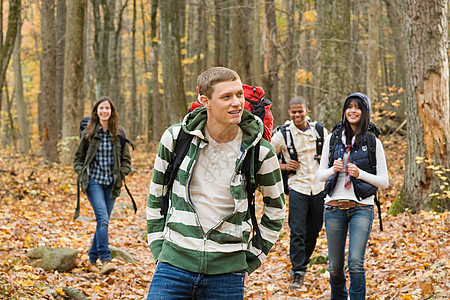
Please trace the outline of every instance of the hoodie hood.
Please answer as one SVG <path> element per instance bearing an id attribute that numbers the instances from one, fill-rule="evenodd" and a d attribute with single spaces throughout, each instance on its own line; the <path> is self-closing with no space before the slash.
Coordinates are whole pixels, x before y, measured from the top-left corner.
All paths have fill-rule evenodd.
<path id="1" fill-rule="evenodd" d="M 264 125 L 261 119 L 255 116 L 245 109 L 244 108 L 239 127 L 243 130 L 242 144 L 246 150 L 252 146 L 256 145 L 263 136 L 264 129 Z M 204 127 L 205 129 L 207 118 L 207 111 L 205 107 L 200 107 L 186 115 L 183 121 L 183 129 L 188 133 L 196 136 L 201 139 L 206 141 Z"/>
<path id="2" fill-rule="evenodd" d="M 347 97 L 344 103 L 343 107 L 342 118 L 342 122 L 344 122 L 345 116 L 345 108 L 350 100 L 350 99 L 354 98 L 358 98 L 362 100 L 363 105 L 366 107 L 367 113 L 368 121 L 370 121 L 371 107 L 371 105 L 370 98 L 366 95 L 362 93 L 356 92 L 358 93 L 353 93 L 348 96 Z"/>

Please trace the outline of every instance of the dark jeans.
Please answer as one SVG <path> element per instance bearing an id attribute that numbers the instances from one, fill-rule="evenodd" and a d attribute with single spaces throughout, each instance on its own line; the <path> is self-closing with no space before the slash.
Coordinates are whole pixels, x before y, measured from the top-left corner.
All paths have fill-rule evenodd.
<path id="1" fill-rule="evenodd" d="M 213 300 L 240 300 L 244 298 L 244 286 L 245 270 L 225 274 L 209 275 L 199 273 L 195 273 L 181 269 L 166 263 L 158 262 L 151 284 L 148 295 L 147 300 L 161 300 L 184 299 Z"/>
<path id="2" fill-rule="evenodd" d="M 306 272 L 308 263 L 315 247 L 317 238 L 322 227 L 323 222 L 324 192 L 322 192 L 316 195 L 307 195 L 299 193 L 291 189 L 289 192 L 289 226 L 291 231 L 290 240 L 290 258 L 292 266 L 292 271 L 304 275 Z"/>

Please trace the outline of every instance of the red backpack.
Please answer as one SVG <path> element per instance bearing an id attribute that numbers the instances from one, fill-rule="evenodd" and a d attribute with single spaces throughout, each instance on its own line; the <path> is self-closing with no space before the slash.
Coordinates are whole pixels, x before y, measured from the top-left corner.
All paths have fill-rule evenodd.
<path id="1" fill-rule="evenodd" d="M 271 140 L 274 119 L 271 110 L 272 102 L 269 100 L 264 98 L 265 93 L 262 87 L 256 86 L 251 86 L 243 84 L 244 95 L 246 102 L 245 100 L 244 108 L 248 111 L 257 116 L 263 121 L 264 125 L 264 131 L 263 138 L 270 142 Z M 194 102 L 189 109 L 188 112 L 190 112 L 199 107 L 203 105 L 198 102 Z"/>

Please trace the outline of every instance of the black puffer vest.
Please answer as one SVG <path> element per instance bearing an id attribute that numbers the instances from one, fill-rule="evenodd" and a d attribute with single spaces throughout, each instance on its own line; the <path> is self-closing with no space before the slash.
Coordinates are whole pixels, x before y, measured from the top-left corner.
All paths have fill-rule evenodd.
<path id="1" fill-rule="evenodd" d="M 360 169 L 372 174 L 376 173 L 375 172 L 370 165 L 369 160 L 369 150 L 367 144 L 367 132 L 362 139 L 360 147 L 356 148 L 352 147 L 350 153 L 350 162 L 356 165 Z M 352 182 L 357 199 L 362 200 L 370 196 L 375 195 L 378 188 L 364 181 L 351 177 Z M 327 195 L 331 196 L 333 192 L 336 185 L 339 173 L 334 173 L 326 182 L 325 187 L 325 191 Z M 339 140 L 335 147 L 334 153 L 332 161 L 336 160 L 340 158 L 343 159 L 345 148 L 344 144 Z"/>

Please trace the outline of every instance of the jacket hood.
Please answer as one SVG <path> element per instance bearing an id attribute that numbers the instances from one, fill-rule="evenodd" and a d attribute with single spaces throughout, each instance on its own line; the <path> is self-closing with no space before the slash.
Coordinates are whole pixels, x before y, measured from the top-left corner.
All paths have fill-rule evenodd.
<path id="1" fill-rule="evenodd" d="M 350 100 L 350 99 L 354 98 L 358 98 L 361 99 L 363 104 L 366 108 L 368 116 L 368 121 L 370 121 L 371 107 L 371 105 L 370 98 L 366 95 L 362 93 L 356 92 L 358 93 L 353 93 L 347 96 L 343 106 L 342 118 L 342 122 L 344 122 L 345 116 L 345 108 Z"/>
<path id="2" fill-rule="evenodd" d="M 263 135 L 264 129 L 264 125 L 262 121 L 259 117 L 255 116 L 248 111 L 244 109 L 239 126 L 243 132 L 242 143 L 245 149 L 247 149 L 257 144 Z M 184 117 L 182 126 L 184 131 L 190 134 L 198 137 L 201 139 L 206 141 L 204 127 L 205 129 L 207 118 L 207 109 L 204 107 L 200 107 L 189 113 Z"/>

